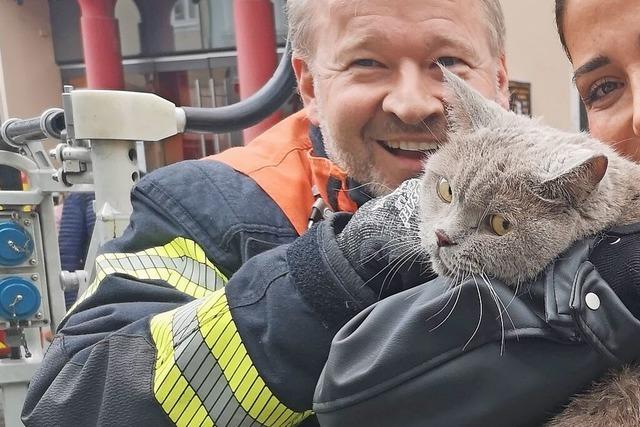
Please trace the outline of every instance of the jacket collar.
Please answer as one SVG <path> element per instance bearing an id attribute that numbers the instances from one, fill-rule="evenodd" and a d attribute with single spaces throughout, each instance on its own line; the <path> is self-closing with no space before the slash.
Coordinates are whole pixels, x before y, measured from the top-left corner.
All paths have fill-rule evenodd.
<path id="1" fill-rule="evenodd" d="M 346 184 L 349 197 L 356 203 L 359 208 L 361 206 L 366 202 L 374 197 L 362 185 L 352 178 L 348 176 Z M 313 154 L 319 157 L 328 158 L 320 128 L 316 126 L 310 125 L 309 130 L 309 136 L 313 149 Z M 327 188 L 330 199 L 333 199 L 332 194 L 342 189 L 339 181 L 330 179 L 327 184 L 328 188 Z"/>

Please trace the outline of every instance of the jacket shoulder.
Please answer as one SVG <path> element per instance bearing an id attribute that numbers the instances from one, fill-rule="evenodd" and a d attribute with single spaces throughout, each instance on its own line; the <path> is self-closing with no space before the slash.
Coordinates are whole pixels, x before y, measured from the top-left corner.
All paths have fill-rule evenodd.
<path id="1" fill-rule="evenodd" d="M 243 262 L 257 251 L 294 240 L 297 234 L 279 206 L 251 178 L 216 160 L 207 159 L 186 161 L 164 167 L 144 177 L 133 191 L 133 201 L 143 200 L 156 214 L 169 217 L 170 221 L 180 225 L 189 236 L 200 242 L 214 260 L 226 265 L 233 271 Z"/>

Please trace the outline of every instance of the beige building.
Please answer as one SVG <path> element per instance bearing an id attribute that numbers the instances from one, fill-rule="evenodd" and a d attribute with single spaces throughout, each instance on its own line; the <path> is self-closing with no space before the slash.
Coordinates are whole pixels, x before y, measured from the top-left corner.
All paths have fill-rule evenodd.
<path id="1" fill-rule="evenodd" d="M 12 117 L 29 117 L 38 115 L 47 108 L 61 106 L 61 83 L 60 70 L 55 61 L 54 56 L 48 3 L 44 1 L 27 1 L 20 5 L 15 1 L 0 1 L 0 122 Z"/>
<path id="2" fill-rule="evenodd" d="M 541 117 L 546 124 L 565 130 L 580 130 L 579 99 L 571 78 L 571 66 L 563 51 L 556 32 L 554 9 L 554 0 L 501 0 L 506 20 L 507 34 L 507 64 L 510 80 L 531 83 L 531 115 Z"/>

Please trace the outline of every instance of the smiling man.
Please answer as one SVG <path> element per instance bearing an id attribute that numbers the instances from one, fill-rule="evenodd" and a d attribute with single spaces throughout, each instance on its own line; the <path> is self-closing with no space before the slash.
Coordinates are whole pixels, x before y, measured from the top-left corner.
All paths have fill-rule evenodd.
<path id="1" fill-rule="evenodd" d="M 335 334 L 348 320 L 379 299 L 427 281 L 421 263 L 398 263 L 393 240 L 410 237 L 415 205 L 409 179 L 420 174 L 423 161 L 446 140 L 441 65 L 448 67 L 487 97 L 507 106 L 507 80 L 504 56 L 504 23 L 498 0 L 288 0 L 289 29 L 294 48 L 293 63 L 306 109 L 289 117 L 245 147 L 232 149 L 207 159 L 169 166 L 146 176 L 133 190 L 131 224 L 122 237 L 106 244 L 97 260 L 96 279 L 62 322 L 41 369 L 32 382 L 22 416 L 26 425 L 293 425 L 312 422 L 312 396 Z M 308 229 L 324 206 L 341 213 Z M 373 195 L 387 195 L 380 200 L 358 208 Z"/>
<path id="2" fill-rule="evenodd" d="M 320 127 L 328 156 L 352 177 L 371 188 L 376 195 L 387 193 L 408 178 L 418 175 L 422 168 L 422 161 L 446 139 L 446 123 L 444 115 L 442 77 L 437 63 L 447 66 L 484 95 L 506 107 L 508 103 L 508 83 L 504 60 L 504 26 L 499 8 L 495 1 L 476 1 L 472 2 L 444 1 L 426 2 L 422 0 L 391 2 L 383 0 L 355 1 L 328 0 L 315 2 L 305 1 L 291 2 L 295 20 L 305 12 L 314 19 L 306 18 L 307 32 L 302 36 L 303 45 L 297 47 L 293 63 L 299 82 L 300 91 L 312 124 Z"/>

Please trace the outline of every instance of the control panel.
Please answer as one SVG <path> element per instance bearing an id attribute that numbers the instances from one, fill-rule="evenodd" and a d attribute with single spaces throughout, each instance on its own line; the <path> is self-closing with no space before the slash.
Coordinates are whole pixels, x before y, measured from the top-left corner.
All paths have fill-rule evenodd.
<path id="1" fill-rule="evenodd" d="M 19 210 L 0 210 L 0 330 L 19 327 L 36 327 L 46 325 L 49 321 L 44 314 L 49 312 L 48 307 L 47 288 L 39 217 L 36 212 Z"/>

